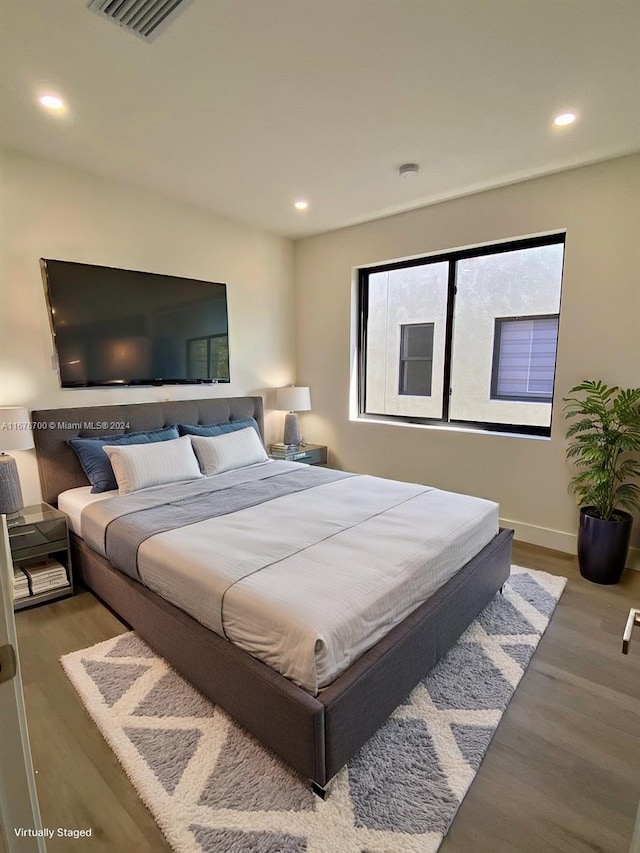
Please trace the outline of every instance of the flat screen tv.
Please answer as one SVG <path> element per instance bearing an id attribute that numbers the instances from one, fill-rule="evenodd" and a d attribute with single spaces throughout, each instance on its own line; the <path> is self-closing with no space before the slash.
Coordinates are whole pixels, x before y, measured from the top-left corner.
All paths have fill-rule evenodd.
<path id="1" fill-rule="evenodd" d="M 230 382 L 226 284 L 58 260 L 40 259 L 62 387 L 75 387 L 223 383 Z"/>

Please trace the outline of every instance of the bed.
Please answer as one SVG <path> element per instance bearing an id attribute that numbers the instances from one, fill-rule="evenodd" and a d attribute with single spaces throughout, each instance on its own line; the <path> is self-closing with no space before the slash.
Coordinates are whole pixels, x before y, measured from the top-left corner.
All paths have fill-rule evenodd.
<path id="1" fill-rule="evenodd" d="M 509 575 L 512 531 L 501 530 L 477 552 L 464 557 L 464 564 L 426 600 L 363 653 L 313 685 L 300 676 L 297 683 L 217 633 L 134 578 L 113 567 L 107 558 L 89 546 L 72 520 L 70 533 L 75 574 L 164 658 L 196 686 L 310 781 L 317 794 L 324 796 L 328 782 L 446 652 L 501 587 Z M 66 441 L 71 438 L 96 435 L 94 424 L 127 424 L 126 431 L 154 430 L 177 423 L 204 424 L 220 423 L 253 417 L 263 431 L 263 410 L 260 396 L 38 411 L 32 413 L 43 500 L 55 505 L 60 494 L 87 485 L 81 466 Z M 291 463 L 264 463 L 271 466 L 269 477 Z M 99 434 L 124 431 L 105 427 Z"/>

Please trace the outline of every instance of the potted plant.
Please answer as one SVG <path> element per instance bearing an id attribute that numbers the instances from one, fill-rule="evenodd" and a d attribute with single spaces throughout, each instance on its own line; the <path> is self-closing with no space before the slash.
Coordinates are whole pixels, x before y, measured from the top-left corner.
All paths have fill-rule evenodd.
<path id="1" fill-rule="evenodd" d="M 640 487 L 633 481 L 640 476 L 640 461 L 629 454 L 640 451 L 640 389 L 621 389 L 617 386 L 610 387 L 600 381 L 585 381 L 570 390 L 569 396 L 564 398 L 565 419 L 573 421 L 565 434 L 570 441 L 566 456 L 575 462 L 579 473 L 570 481 L 581 510 L 578 537 L 578 558 L 581 575 L 592 582 L 615 585 L 621 577 L 628 552 L 632 523 L 631 511 L 640 510 Z"/>

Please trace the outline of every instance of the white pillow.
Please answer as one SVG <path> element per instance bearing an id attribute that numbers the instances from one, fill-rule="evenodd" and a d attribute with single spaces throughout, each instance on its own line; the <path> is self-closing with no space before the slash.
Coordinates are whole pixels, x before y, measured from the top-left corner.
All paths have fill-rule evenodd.
<path id="1" fill-rule="evenodd" d="M 253 427 L 250 427 L 216 436 L 205 437 L 189 435 L 199 461 L 202 472 L 208 476 L 262 462 L 268 461 L 268 457 L 258 435 Z"/>
<path id="2" fill-rule="evenodd" d="M 175 439 L 138 445 L 107 445 L 102 448 L 108 456 L 112 466 L 120 495 L 126 494 L 149 487 L 198 478 L 202 476 L 188 436 Z"/>

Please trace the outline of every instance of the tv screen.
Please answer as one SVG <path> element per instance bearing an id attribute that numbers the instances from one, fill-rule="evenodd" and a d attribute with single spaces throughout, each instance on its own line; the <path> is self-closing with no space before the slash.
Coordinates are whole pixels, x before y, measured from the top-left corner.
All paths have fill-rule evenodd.
<path id="1" fill-rule="evenodd" d="M 56 260 L 40 259 L 47 297 L 62 387 L 112 386 L 230 382 L 226 284 Z"/>

